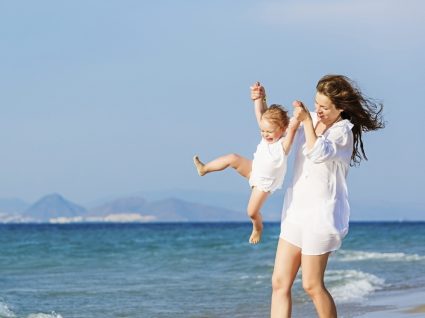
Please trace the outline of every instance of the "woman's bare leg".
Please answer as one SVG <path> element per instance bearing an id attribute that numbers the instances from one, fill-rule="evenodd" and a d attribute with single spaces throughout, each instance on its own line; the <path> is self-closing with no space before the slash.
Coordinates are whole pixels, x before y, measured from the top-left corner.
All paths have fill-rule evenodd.
<path id="1" fill-rule="evenodd" d="M 292 305 L 291 289 L 301 263 L 301 249 L 280 238 L 278 243 L 272 280 L 272 287 L 271 318 L 291 318 Z"/>
<path id="2" fill-rule="evenodd" d="M 248 243 L 255 244 L 260 243 L 263 228 L 262 217 L 260 210 L 268 196 L 270 192 L 265 192 L 258 190 L 254 187 L 252 190 L 248 205 L 247 211 L 250 218 L 253 224 L 253 230 Z"/>
<path id="3" fill-rule="evenodd" d="M 337 313 L 335 304 L 333 298 L 325 287 L 324 282 L 324 275 L 330 253 L 328 253 L 321 255 L 302 255 L 302 273 L 303 287 L 314 303 L 319 318 L 333 318 L 337 317 Z"/>
<path id="4" fill-rule="evenodd" d="M 197 155 L 192 158 L 196 167 L 199 175 L 202 176 L 206 174 L 211 172 L 220 171 L 230 167 L 234 168 L 239 174 L 246 178 L 249 178 L 251 171 L 252 165 L 252 161 L 241 156 L 237 154 L 229 154 L 220 157 L 209 162 L 205 164 L 201 162 Z"/>

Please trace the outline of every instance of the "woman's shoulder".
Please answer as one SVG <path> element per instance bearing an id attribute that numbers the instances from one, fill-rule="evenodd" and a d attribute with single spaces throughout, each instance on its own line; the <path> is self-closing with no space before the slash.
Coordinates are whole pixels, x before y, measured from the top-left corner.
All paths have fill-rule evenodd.
<path id="1" fill-rule="evenodd" d="M 342 138 L 344 140 L 353 136 L 352 129 L 353 125 L 348 119 L 344 119 L 335 123 L 329 128 L 325 134 L 328 138 L 334 139 L 338 139 Z"/>
<path id="2" fill-rule="evenodd" d="M 345 131 L 350 130 L 351 132 L 351 130 L 354 125 L 347 119 L 342 119 L 344 120 L 341 120 L 332 125 L 331 129 L 336 129 Z"/>

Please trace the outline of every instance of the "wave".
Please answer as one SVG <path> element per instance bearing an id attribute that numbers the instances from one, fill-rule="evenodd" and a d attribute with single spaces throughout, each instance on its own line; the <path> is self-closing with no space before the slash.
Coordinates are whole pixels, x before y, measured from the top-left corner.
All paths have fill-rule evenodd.
<path id="1" fill-rule="evenodd" d="M 349 250 L 341 250 L 336 253 L 336 260 L 341 261 L 354 261 L 371 260 L 394 261 L 418 261 L 425 260 L 425 256 L 423 256 L 416 254 L 394 253 L 386 253 L 372 252 Z"/>
<path id="2" fill-rule="evenodd" d="M 336 302 L 342 303 L 343 302 L 356 302 L 361 301 L 368 295 L 374 292 L 374 291 L 382 289 L 385 285 L 385 280 L 378 277 L 372 274 L 354 270 L 328 270 L 326 274 L 325 280 L 329 288 L 328 288 Z"/>
<path id="3" fill-rule="evenodd" d="M 26 318 L 64 318 L 61 315 L 54 312 L 53 312 L 50 314 L 39 313 L 35 314 L 31 314 Z"/>
<path id="4" fill-rule="evenodd" d="M 18 317 L 9 307 L 6 303 L 0 301 L 0 318 L 16 318 Z M 30 314 L 26 317 L 28 318 L 63 318 L 61 315 L 54 312 L 52 312 L 49 314 L 42 313 Z"/>
<path id="5" fill-rule="evenodd" d="M 14 318 L 17 316 L 9 309 L 8 305 L 2 302 L 0 302 L 0 318 Z"/>

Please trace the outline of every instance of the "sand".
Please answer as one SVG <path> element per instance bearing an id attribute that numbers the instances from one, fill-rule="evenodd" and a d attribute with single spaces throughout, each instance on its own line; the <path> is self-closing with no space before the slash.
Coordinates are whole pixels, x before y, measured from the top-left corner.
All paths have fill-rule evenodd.
<path id="1" fill-rule="evenodd" d="M 425 289 L 416 289 L 412 290 L 398 291 L 377 293 L 375 296 L 367 301 L 367 306 L 377 309 L 365 314 L 358 317 L 376 318 L 380 317 L 385 318 L 394 318 L 425 317 Z"/>

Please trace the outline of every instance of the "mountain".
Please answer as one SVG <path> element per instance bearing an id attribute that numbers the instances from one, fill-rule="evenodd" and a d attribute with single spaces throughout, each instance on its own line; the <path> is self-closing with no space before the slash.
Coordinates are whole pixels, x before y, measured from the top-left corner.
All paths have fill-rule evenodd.
<path id="1" fill-rule="evenodd" d="M 172 221 L 176 222 L 183 221 L 191 221 L 195 222 L 210 221 L 247 221 L 247 217 L 244 212 L 240 212 L 219 207 L 189 202 L 174 198 L 167 199 L 151 202 L 146 205 L 145 210 L 151 214 L 156 216 L 159 221 Z"/>
<path id="2" fill-rule="evenodd" d="M 32 205 L 23 212 L 24 217 L 32 219 L 37 222 L 46 222 L 52 219 L 61 217 L 72 218 L 72 217 L 85 216 L 87 212 L 85 208 L 81 206 L 71 202 L 67 200 L 58 194 L 51 194 L 46 196 L 45 196 Z"/>
<path id="3" fill-rule="evenodd" d="M 183 201 L 200 204 L 201 205 L 211 206 L 222 209 L 245 212 L 249 200 L 250 194 L 249 188 L 246 192 L 226 192 L 198 190 L 166 189 L 167 190 L 149 191 L 139 191 L 134 195 L 143 197 L 150 201 L 161 201 L 173 197 Z M 266 201 L 262 209 L 262 214 L 265 221 L 280 221 L 284 194 L 284 188 L 273 193 Z"/>
<path id="4" fill-rule="evenodd" d="M 90 209 L 89 214 L 93 216 L 103 216 L 105 215 L 116 214 L 135 213 L 144 214 L 145 212 L 144 208 L 147 203 L 145 199 L 141 197 L 133 196 L 131 197 L 120 198 L 103 204 L 94 208 Z"/>
<path id="5" fill-rule="evenodd" d="M 0 214 L 0 222 L 5 223 L 39 222 L 62 223 L 85 222 L 201 222 L 240 221 L 248 221 L 245 211 L 219 207 L 209 204 L 196 203 L 176 198 L 167 198 L 148 202 L 145 198 L 138 196 L 124 197 L 110 201 L 89 210 L 66 199 L 58 194 L 51 194 L 43 197 L 19 214 Z"/>
<path id="6" fill-rule="evenodd" d="M 245 214 L 228 209 L 207 205 L 190 202 L 174 198 L 169 198 L 152 202 L 148 202 L 143 198 L 135 196 L 131 197 L 117 199 L 94 208 L 89 211 L 90 217 L 105 217 L 110 216 L 129 215 L 144 217 L 149 219 L 149 221 L 169 222 L 200 221 L 235 221 L 246 220 Z"/>

